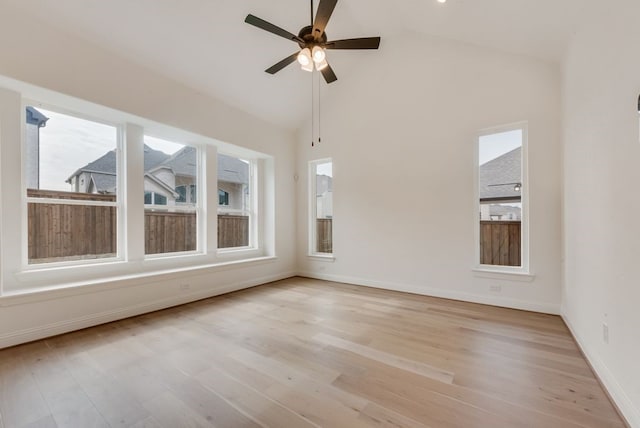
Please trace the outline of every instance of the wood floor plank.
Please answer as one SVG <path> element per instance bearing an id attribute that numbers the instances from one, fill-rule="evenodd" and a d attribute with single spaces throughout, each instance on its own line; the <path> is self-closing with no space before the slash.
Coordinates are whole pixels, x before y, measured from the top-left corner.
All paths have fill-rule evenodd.
<path id="1" fill-rule="evenodd" d="M 421 423 L 374 403 L 370 402 L 365 407 L 361 413 L 360 418 L 365 421 L 374 426 L 385 428 L 432 428 L 427 425 Z"/>
<path id="2" fill-rule="evenodd" d="M 213 420 L 209 420 L 194 411 L 176 396 L 170 392 L 166 392 L 147 402 L 143 404 L 149 414 L 153 414 L 155 418 L 163 427 L 168 428 L 178 427 L 193 428 L 214 427 Z"/>
<path id="3" fill-rule="evenodd" d="M 388 427 L 427 428 L 470 427 L 621 428 L 625 426 L 591 371 L 562 320 L 554 316 L 302 278 L 293 278 L 0 351 L 0 428 L 122 426 L 139 428 L 178 427 Z"/>
<path id="4" fill-rule="evenodd" d="M 19 428 L 58 428 L 58 426 L 55 421 L 53 417 L 49 415 L 37 420 L 22 426 Z"/>
<path id="5" fill-rule="evenodd" d="M 364 346 L 322 333 L 314 336 L 314 339 L 323 343 L 352 352 L 373 360 L 426 377 L 446 383 L 452 383 L 454 377 L 453 373 L 416 361 L 408 360 L 408 359 L 377 350 L 373 348 Z"/>
<path id="6" fill-rule="evenodd" d="M 142 420 L 141 420 L 134 424 L 129 426 L 129 428 L 163 428 L 161 424 L 157 420 L 157 419 L 152 416 L 150 416 L 146 418 Z"/>
<path id="7" fill-rule="evenodd" d="M 318 426 L 303 416 L 289 409 L 281 404 L 231 376 L 229 376 L 228 371 L 223 371 L 213 368 L 212 369 L 199 375 L 199 381 L 206 387 L 216 392 L 222 396 L 229 402 L 234 404 L 249 414 L 263 426 L 276 428 L 279 427 L 292 427 L 309 428 Z"/>
<path id="8" fill-rule="evenodd" d="M 0 411 L 2 414 L 4 424 L 9 427 L 17 427 L 36 422 L 50 416 L 50 412 L 47 405 L 41 394 L 37 384 L 30 371 L 23 363 L 20 359 L 14 359 L 7 361 L 0 366 Z"/>
<path id="9" fill-rule="evenodd" d="M 191 379 L 173 390 L 174 395 L 178 396 L 188 407 L 208 421 L 212 422 L 214 426 L 223 427 L 254 428 L 260 428 L 259 424 L 216 393 L 204 387 L 195 379 Z"/>

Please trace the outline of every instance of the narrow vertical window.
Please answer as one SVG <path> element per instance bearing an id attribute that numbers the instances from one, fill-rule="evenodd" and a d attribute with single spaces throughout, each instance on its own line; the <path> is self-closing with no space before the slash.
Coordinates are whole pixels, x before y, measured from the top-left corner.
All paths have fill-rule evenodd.
<path id="1" fill-rule="evenodd" d="M 37 107 L 27 106 L 25 130 L 25 177 L 28 214 L 28 264 L 80 261 L 91 259 L 112 258 L 117 256 L 118 170 L 118 131 L 116 127 Z"/>
<path id="2" fill-rule="evenodd" d="M 523 195 L 528 184 L 524 182 L 523 165 L 524 143 L 526 139 L 526 127 L 519 127 L 479 136 L 478 143 L 479 165 L 478 187 L 479 202 L 478 206 L 479 224 L 479 265 L 514 267 L 525 267 L 525 251 L 526 247 L 525 236 L 526 213 Z"/>
<path id="3" fill-rule="evenodd" d="M 195 251 L 198 247 L 197 217 L 199 209 L 196 196 L 196 190 L 199 182 L 198 149 L 192 146 L 163 140 L 146 136 L 144 147 L 144 193 L 145 215 L 145 255 Z"/>
<path id="4" fill-rule="evenodd" d="M 218 249 L 251 247 L 255 241 L 255 228 L 253 227 L 255 220 L 254 208 L 255 204 L 255 193 L 253 183 L 255 165 L 251 161 L 223 154 L 218 154 L 217 171 L 218 203 Z"/>
<path id="5" fill-rule="evenodd" d="M 310 233 L 310 254 L 329 255 L 333 253 L 332 233 L 333 219 L 333 201 L 332 184 L 333 178 L 332 161 L 327 159 L 316 161 L 310 163 L 310 223 L 309 227 Z"/>

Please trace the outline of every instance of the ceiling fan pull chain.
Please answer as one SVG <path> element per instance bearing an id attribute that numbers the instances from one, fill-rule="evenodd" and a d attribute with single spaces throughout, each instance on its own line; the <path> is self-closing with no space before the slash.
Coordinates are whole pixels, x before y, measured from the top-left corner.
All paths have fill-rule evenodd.
<path id="1" fill-rule="evenodd" d="M 321 92 L 320 81 L 319 76 L 317 80 L 318 100 L 318 142 L 320 145 L 321 141 Z"/>
<path id="2" fill-rule="evenodd" d="M 315 115 L 314 94 L 314 73 L 311 73 L 311 120 L 311 134 L 312 144 L 311 142 L 312 147 L 315 147 L 315 137 L 314 132 L 315 126 Z"/>

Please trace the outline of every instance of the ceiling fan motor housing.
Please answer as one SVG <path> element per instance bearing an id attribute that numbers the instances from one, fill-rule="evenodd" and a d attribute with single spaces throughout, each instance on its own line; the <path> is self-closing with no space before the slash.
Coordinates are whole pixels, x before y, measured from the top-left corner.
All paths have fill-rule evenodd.
<path id="1" fill-rule="evenodd" d="M 319 38 L 314 37 L 313 30 L 313 26 L 304 26 L 298 34 L 299 38 L 303 40 L 305 44 L 298 42 L 298 43 L 301 48 L 307 47 L 311 48 L 316 45 L 323 46 L 328 41 L 326 32 L 323 32 Z"/>

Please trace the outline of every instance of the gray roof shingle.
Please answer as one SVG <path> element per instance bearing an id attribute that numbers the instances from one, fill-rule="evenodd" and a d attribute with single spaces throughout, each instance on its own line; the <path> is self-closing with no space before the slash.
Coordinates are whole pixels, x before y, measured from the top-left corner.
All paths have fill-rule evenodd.
<path id="1" fill-rule="evenodd" d="M 66 181 L 70 182 L 72 178 L 82 172 L 93 172 L 116 175 L 117 156 L 115 150 L 111 150 L 99 158 L 76 170 Z M 169 155 L 161 151 L 155 150 L 144 144 L 144 166 L 146 171 L 154 167 L 169 158 Z"/>
<path id="2" fill-rule="evenodd" d="M 249 184 L 249 164 L 237 158 L 221 154 L 219 154 L 218 157 L 217 169 L 218 179 L 221 181 L 240 184 Z"/>
<path id="3" fill-rule="evenodd" d="M 519 200 L 521 197 L 521 191 L 514 191 L 515 183 L 522 183 L 521 162 L 522 151 L 521 146 L 496 158 L 481 165 L 479 169 L 479 190 L 480 200 Z"/>
<path id="4" fill-rule="evenodd" d="M 98 192 L 101 193 L 103 192 L 114 193 L 116 189 L 117 183 L 117 178 L 115 174 L 91 173 L 91 177 L 95 185 Z"/>
<path id="5" fill-rule="evenodd" d="M 144 168 L 146 173 L 158 167 L 169 167 L 176 175 L 194 177 L 197 170 L 197 148 L 190 146 L 186 146 L 172 155 L 154 149 L 144 144 Z M 70 183 L 72 178 L 82 172 L 92 173 L 98 192 L 113 191 L 115 188 L 117 159 L 115 150 L 113 150 L 77 170 L 66 180 Z M 237 158 L 225 155 L 218 154 L 218 180 L 227 182 L 241 184 L 249 184 L 249 164 Z"/>
<path id="6" fill-rule="evenodd" d="M 186 146 L 181 149 L 156 166 L 157 167 L 170 167 L 176 175 L 193 177 L 196 175 L 197 167 L 197 148 L 190 146 Z M 146 169 L 147 172 L 149 169 Z"/>

